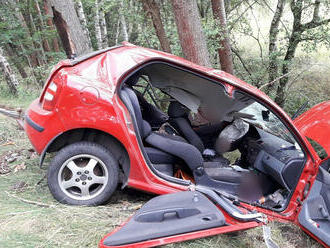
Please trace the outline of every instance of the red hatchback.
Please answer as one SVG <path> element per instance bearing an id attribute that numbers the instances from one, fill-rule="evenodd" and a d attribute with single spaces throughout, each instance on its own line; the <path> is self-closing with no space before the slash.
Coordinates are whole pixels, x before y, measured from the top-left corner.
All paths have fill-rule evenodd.
<path id="1" fill-rule="evenodd" d="M 25 130 L 36 151 L 41 155 L 40 166 L 47 154 L 56 152 L 50 163 L 48 171 L 48 186 L 55 199 L 63 203 L 77 205 L 95 205 L 107 203 L 118 184 L 157 194 L 168 194 L 153 199 L 140 209 L 136 215 L 123 227 L 101 241 L 100 247 L 129 246 L 151 246 L 255 227 L 264 224 L 269 220 L 291 221 L 299 225 L 307 232 L 326 246 L 330 246 L 330 176 L 329 172 L 330 160 L 326 157 L 330 152 L 330 101 L 322 103 L 293 120 L 265 94 L 252 86 L 224 72 L 200 66 L 173 55 L 124 43 L 120 46 L 110 48 L 70 60 L 61 61 L 53 70 L 40 97 L 31 104 L 25 114 Z M 321 148 L 323 161 L 313 147 Z"/>

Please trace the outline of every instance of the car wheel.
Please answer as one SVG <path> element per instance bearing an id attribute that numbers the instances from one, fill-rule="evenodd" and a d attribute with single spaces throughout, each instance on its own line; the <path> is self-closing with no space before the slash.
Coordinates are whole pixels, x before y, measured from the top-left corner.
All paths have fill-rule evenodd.
<path id="1" fill-rule="evenodd" d="M 117 186 L 118 182 L 118 164 L 111 152 L 104 147 L 98 144 L 90 142 L 79 142 L 67 146 L 60 150 L 51 162 L 47 173 L 48 185 L 51 192 L 55 199 L 62 203 L 73 205 L 98 205 L 106 203 L 110 198 Z"/>

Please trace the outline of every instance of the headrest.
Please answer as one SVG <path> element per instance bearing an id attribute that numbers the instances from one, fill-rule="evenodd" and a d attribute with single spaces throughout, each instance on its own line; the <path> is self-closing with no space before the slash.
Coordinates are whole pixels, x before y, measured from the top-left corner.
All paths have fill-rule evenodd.
<path id="1" fill-rule="evenodd" d="M 186 107 L 180 103 L 176 101 L 169 103 L 168 113 L 169 117 L 173 118 L 186 117 L 189 115 L 190 110 Z"/>

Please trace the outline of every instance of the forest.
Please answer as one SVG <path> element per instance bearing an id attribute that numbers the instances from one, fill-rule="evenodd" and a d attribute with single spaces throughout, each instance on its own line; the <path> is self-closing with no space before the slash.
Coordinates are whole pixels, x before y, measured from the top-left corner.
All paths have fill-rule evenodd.
<path id="1" fill-rule="evenodd" d="M 75 58 L 87 53 L 118 45 L 125 42 L 174 54 L 200 65 L 225 71 L 260 89 L 268 95 L 292 117 L 303 105 L 306 110 L 318 103 L 330 99 L 330 0 L 325 0 L 0 0 L 0 114 L 2 110 L 16 119 L 40 93 L 53 67 L 61 60 Z M 91 212 L 88 208 L 64 206 L 55 203 L 48 191 L 45 180 L 45 171 L 37 166 L 38 157 L 31 147 L 18 121 L 0 115 L 0 196 L 4 201 L 0 200 L 0 247 L 65 247 L 95 247 L 102 236 L 127 218 L 147 200 L 152 198 L 148 195 L 136 196 L 133 190 L 116 193 L 112 205 L 97 207 Z M 193 247 L 221 245 L 225 247 L 258 247 L 263 238 L 261 228 L 236 234 L 204 239 L 169 247 Z M 276 240 L 280 247 L 320 247 L 314 241 L 297 228 L 287 224 L 272 224 Z"/>

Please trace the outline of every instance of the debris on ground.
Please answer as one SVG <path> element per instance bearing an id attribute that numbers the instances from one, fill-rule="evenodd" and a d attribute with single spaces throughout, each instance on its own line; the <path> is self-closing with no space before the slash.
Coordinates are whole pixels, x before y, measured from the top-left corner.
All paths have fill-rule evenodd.
<path id="1" fill-rule="evenodd" d="M 18 181 L 18 182 L 11 186 L 10 189 L 12 191 L 21 192 L 25 191 L 26 187 L 27 189 L 28 184 L 26 182 L 22 181 Z"/>
<path id="2" fill-rule="evenodd" d="M 21 162 L 23 163 L 16 165 L 14 169 L 14 173 L 15 173 L 21 170 L 25 170 L 26 168 L 25 162 Z"/>
<path id="3" fill-rule="evenodd" d="M 6 162 L 0 160 L 0 175 L 9 174 L 7 173 L 11 172 L 11 168 L 6 164 L 8 163 L 4 163 Z"/>

